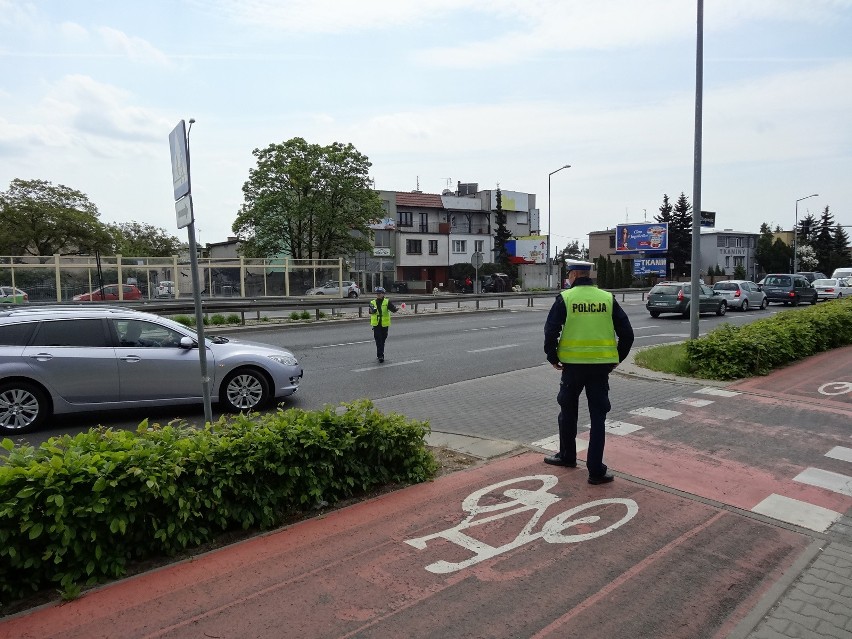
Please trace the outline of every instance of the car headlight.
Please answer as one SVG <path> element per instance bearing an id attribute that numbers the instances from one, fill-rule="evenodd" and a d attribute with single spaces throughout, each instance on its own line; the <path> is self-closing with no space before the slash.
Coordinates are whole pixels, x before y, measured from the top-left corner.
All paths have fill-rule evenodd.
<path id="1" fill-rule="evenodd" d="M 294 355 L 269 355 L 268 357 L 274 361 L 280 364 L 290 366 L 294 366 L 298 365 L 298 361 Z"/>

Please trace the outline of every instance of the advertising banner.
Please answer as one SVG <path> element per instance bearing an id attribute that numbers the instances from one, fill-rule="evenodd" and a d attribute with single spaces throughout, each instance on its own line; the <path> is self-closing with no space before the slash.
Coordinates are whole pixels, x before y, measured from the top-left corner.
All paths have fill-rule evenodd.
<path id="1" fill-rule="evenodd" d="M 547 242 L 546 236 L 525 236 L 506 241 L 506 248 L 510 263 L 515 264 L 546 264 Z"/>
<path id="2" fill-rule="evenodd" d="M 666 264 L 667 258 L 663 257 L 658 258 L 635 259 L 634 262 L 633 274 L 637 276 L 654 275 L 661 277 L 666 277 Z"/>
<path id="3" fill-rule="evenodd" d="M 668 223 L 655 223 L 619 224 L 616 228 L 616 253 L 666 252 L 668 248 Z"/>

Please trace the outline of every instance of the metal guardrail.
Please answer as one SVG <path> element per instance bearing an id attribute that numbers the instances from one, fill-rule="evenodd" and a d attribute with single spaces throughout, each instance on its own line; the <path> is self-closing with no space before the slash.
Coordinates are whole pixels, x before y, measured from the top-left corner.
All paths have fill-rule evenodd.
<path id="1" fill-rule="evenodd" d="M 359 318 L 363 317 L 373 296 L 363 295 L 358 298 L 339 298 L 326 296 L 237 298 L 224 298 L 214 297 L 202 298 L 202 313 L 207 314 L 226 314 L 239 313 L 244 324 L 247 313 L 256 313 L 259 319 L 262 312 L 312 310 L 318 319 L 323 309 L 332 309 L 347 308 L 357 308 Z M 496 303 L 496 308 L 503 308 L 507 300 L 526 299 L 528 307 L 533 307 L 535 299 L 545 298 L 549 305 L 558 291 L 554 290 L 501 293 L 417 295 L 407 294 L 392 295 L 392 300 L 396 303 L 406 302 L 416 315 L 422 307 L 429 307 L 456 303 L 459 309 L 463 303 L 474 302 L 477 310 L 483 302 Z M 172 316 L 185 314 L 192 315 L 196 309 L 191 298 L 166 300 L 162 299 L 106 302 L 110 305 L 118 305 L 160 315 Z M 625 301 L 627 294 L 641 294 L 643 302 L 649 289 L 615 289 L 610 291 Z M 89 306 L 93 304 L 105 304 L 100 302 L 62 302 L 61 306 Z M 30 306 L 56 306 L 60 303 L 32 303 Z"/>

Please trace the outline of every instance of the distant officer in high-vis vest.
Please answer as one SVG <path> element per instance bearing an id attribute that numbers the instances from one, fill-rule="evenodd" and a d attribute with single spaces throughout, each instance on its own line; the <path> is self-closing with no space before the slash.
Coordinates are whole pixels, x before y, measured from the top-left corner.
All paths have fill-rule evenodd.
<path id="1" fill-rule="evenodd" d="M 376 345 L 376 353 L 378 362 L 382 363 L 384 360 L 384 349 L 391 320 L 391 312 L 396 313 L 398 310 L 397 306 L 385 298 L 385 289 L 382 287 L 375 287 L 376 299 L 370 301 L 369 305 L 370 321 L 373 328 L 374 338 Z"/>
<path id="2" fill-rule="evenodd" d="M 560 447 L 557 453 L 544 459 L 545 463 L 560 466 L 577 467 L 576 447 L 579 397 L 585 387 L 591 422 L 590 438 L 586 461 L 590 484 L 610 483 L 614 478 L 603 461 L 605 441 L 605 418 L 610 409 L 608 375 L 628 355 L 634 340 L 634 334 L 628 316 L 615 300 L 613 295 L 596 287 L 590 277 L 592 263 L 567 259 L 569 289 L 561 291 L 549 312 L 544 329 L 544 349 L 548 362 L 562 373 L 557 401 L 561 409 L 558 418 Z"/>

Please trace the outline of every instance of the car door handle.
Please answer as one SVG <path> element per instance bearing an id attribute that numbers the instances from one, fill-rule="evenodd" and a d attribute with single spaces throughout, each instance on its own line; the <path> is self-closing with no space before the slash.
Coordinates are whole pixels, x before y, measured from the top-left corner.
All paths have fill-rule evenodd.
<path id="1" fill-rule="evenodd" d="M 32 356 L 31 357 L 36 360 L 39 361 L 48 361 L 53 359 L 53 355 L 50 353 L 39 353 Z"/>
<path id="2" fill-rule="evenodd" d="M 125 361 L 131 363 L 139 362 L 142 358 L 137 355 L 126 355 L 128 356 L 123 356 L 119 358 L 120 360 Z"/>

